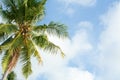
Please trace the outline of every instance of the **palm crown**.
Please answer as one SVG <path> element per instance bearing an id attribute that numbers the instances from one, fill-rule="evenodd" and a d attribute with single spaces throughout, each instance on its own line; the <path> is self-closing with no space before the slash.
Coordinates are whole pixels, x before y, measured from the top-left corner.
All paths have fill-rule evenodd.
<path id="1" fill-rule="evenodd" d="M 6 23 L 1 23 L 0 26 L 0 38 L 2 42 L 1 42 L 0 47 L 0 51 L 4 54 L 2 60 L 3 76 L 2 80 L 6 80 L 5 79 L 10 72 L 11 72 L 13 68 L 16 64 L 19 58 L 23 64 L 23 68 L 22 69 L 23 74 L 26 78 L 32 73 L 31 64 L 31 60 L 30 62 L 31 56 L 32 56 L 36 57 L 39 62 L 41 63 L 42 61 L 40 54 L 38 50 L 38 47 L 46 51 L 48 51 L 51 53 L 57 53 L 57 52 L 61 53 L 62 56 L 64 56 L 64 54 L 60 48 L 60 47 L 49 41 L 47 34 L 52 35 L 58 36 L 60 38 L 64 38 L 68 36 L 67 30 L 65 25 L 63 24 L 52 22 L 48 23 L 50 24 L 37 25 L 36 27 L 35 23 L 39 20 L 43 19 L 45 12 L 45 6 L 46 0 L 2 0 L 3 7 L 2 5 L 0 8 L 0 13 L 4 19 L 5 19 Z"/>

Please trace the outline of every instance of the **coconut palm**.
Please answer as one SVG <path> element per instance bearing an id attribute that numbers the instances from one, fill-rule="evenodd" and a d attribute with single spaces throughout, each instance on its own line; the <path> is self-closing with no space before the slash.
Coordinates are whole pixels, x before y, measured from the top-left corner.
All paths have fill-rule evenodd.
<path id="1" fill-rule="evenodd" d="M 45 6 L 46 0 L 1 0 L 2 4 L 1 2 L 2 6 L 0 8 L 0 13 L 2 16 L 4 20 L 4 23 L 1 23 L 0 26 L 0 38 L 1 42 L 0 47 L 0 53 L 3 54 L 2 62 L 2 66 L 3 74 L 2 80 L 6 80 L 6 78 L 11 71 L 13 71 L 13 69 L 18 61 L 20 59 L 23 65 L 22 68 L 22 72 L 26 79 L 27 79 L 30 74 L 32 73 L 31 64 L 31 56 L 36 57 L 40 64 L 42 61 L 41 56 L 38 49 L 43 49 L 43 50 L 54 54 L 55 53 L 61 53 L 62 56 L 64 56 L 64 54 L 60 47 L 49 41 L 48 37 L 48 33 L 50 35 L 54 35 L 60 38 L 64 38 L 68 36 L 67 30 L 65 25 L 63 24 L 52 22 L 51 22 L 48 24 L 39 25 L 35 25 L 36 23 L 37 22 L 42 20 L 44 16 L 45 12 Z"/>

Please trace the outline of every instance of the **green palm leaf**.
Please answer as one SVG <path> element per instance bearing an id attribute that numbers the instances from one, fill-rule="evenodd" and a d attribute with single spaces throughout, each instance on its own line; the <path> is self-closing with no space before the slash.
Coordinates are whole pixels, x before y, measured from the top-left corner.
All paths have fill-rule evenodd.
<path id="1" fill-rule="evenodd" d="M 10 47 L 12 40 L 13 42 L 14 37 L 13 39 L 11 35 L 9 38 L 4 41 L 3 42 L 0 46 L 0 49 L 5 50 L 9 49 L 11 46 Z"/>
<path id="2" fill-rule="evenodd" d="M 21 57 L 20 57 L 22 64 L 23 62 L 23 66 L 22 70 L 23 74 L 25 77 L 25 78 L 29 78 L 28 77 L 32 72 L 31 66 L 31 62 L 30 59 L 31 61 L 31 56 L 32 56 L 35 50 L 33 44 L 31 40 L 27 38 L 27 39 L 24 40 L 24 43 L 22 47 L 21 53 Z"/>
<path id="3" fill-rule="evenodd" d="M 12 52 L 12 50 L 7 50 L 4 55 L 2 59 L 2 67 L 3 73 L 4 73 L 8 66 L 9 62 L 11 58 L 10 52 L 11 54 Z"/>
<path id="4" fill-rule="evenodd" d="M 47 25 L 42 25 L 34 27 L 34 31 L 37 32 L 46 32 L 50 35 L 54 35 L 60 37 L 58 38 L 63 38 L 68 37 L 67 26 L 66 26 L 63 24 L 52 22 L 51 22 Z"/>
<path id="5" fill-rule="evenodd" d="M 48 45 L 45 46 L 44 50 L 49 52 L 50 53 L 55 54 L 60 53 L 63 58 L 65 55 L 63 51 L 62 51 L 60 47 L 49 41 Z"/>
<path id="6" fill-rule="evenodd" d="M 25 17 L 27 18 L 25 18 L 27 22 L 34 22 L 38 20 L 42 19 L 45 13 L 44 11 L 45 7 L 44 9 L 44 5 L 46 1 L 47 0 L 42 0 L 39 2 L 34 1 L 36 0 L 25 0 L 25 2 L 24 2 L 27 8 L 25 11 Z"/>
<path id="7" fill-rule="evenodd" d="M 13 39 L 13 36 L 12 36 L 7 39 L 0 45 L 0 49 L 6 50 L 7 49 L 20 47 L 21 43 L 22 45 L 23 37 L 19 34 L 21 33 L 17 34 Z"/>
<path id="8" fill-rule="evenodd" d="M 0 32 L 11 33 L 15 32 L 19 29 L 18 28 L 16 25 L 12 24 L 0 24 Z"/>
<path id="9" fill-rule="evenodd" d="M 36 45 L 37 45 L 43 49 L 44 50 L 51 53 L 55 54 L 59 52 L 61 53 L 62 57 L 64 57 L 64 54 L 60 48 L 60 47 L 49 41 L 46 35 L 45 34 L 43 35 L 37 36 L 33 38 L 34 41 Z"/>
<path id="10" fill-rule="evenodd" d="M 34 42 L 40 47 L 43 48 L 47 45 L 48 45 L 48 39 L 46 35 L 39 35 L 41 36 L 37 36 L 33 37 Z"/>
<path id="11" fill-rule="evenodd" d="M 5 40 L 8 36 L 15 32 L 17 32 L 18 28 L 16 25 L 10 24 L 0 24 L 0 38 L 1 40 Z"/>
<path id="12" fill-rule="evenodd" d="M 42 59 L 39 52 L 38 47 L 32 39 L 31 38 L 31 42 L 33 50 L 34 51 L 33 56 L 37 58 L 38 62 L 41 63 L 42 61 Z"/>
<path id="13" fill-rule="evenodd" d="M 31 65 L 31 61 L 28 59 L 24 64 L 22 69 L 23 75 L 26 77 L 24 78 L 28 78 L 28 77 L 32 72 Z"/>
<path id="14" fill-rule="evenodd" d="M 14 71 L 10 72 L 12 73 L 9 73 L 8 77 L 7 75 L 7 80 L 16 80 L 16 75 Z"/>
<path id="15" fill-rule="evenodd" d="M 21 61 L 23 63 L 23 67 L 22 70 L 23 74 L 25 77 L 26 79 L 32 72 L 31 65 L 31 61 L 30 61 L 32 53 L 30 52 L 31 48 L 30 49 L 31 45 L 28 46 L 29 42 L 27 40 L 26 43 L 25 42 L 24 46 L 22 50 Z"/>

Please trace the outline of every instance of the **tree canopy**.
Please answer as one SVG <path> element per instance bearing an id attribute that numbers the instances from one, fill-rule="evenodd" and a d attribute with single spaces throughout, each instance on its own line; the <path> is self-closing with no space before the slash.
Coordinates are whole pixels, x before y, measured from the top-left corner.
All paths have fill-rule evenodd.
<path id="1" fill-rule="evenodd" d="M 64 56 L 64 54 L 60 47 L 50 41 L 47 34 L 56 36 L 60 38 L 64 38 L 68 37 L 67 27 L 63 24 L 58 23 L 54 22 L 50 22 L 49 24 L 36 25 L 35 26 L 36 22 L 40 21 L 44 18 L 45 14 L 45 6 L 46 0 L 1 0 L 2 2 L 2 6 L 0 6 L 0 13 L 2 17 L 5 21 L 5 23 L 0 23 L 0 38 L 1 42 L 0 47 L 0 54 L 3 54 L 2 62 L 2 66 L 3 74 L 2 80 L 5 80 L 10 72 L 11 72 L 16 65 L 19 59 L 23 65 L 22 68 L 23 75 L 24 75 L 26 79 L 32 72 L 31 65 L 31 58 L 32 56 L 37 58 L 38 62 L 41 63 L 42 61 L 42 59 L 39 50 L 38 50 L 39 48 L 54 54 L 55 53 L 61 53 L 62 56 Z"/>

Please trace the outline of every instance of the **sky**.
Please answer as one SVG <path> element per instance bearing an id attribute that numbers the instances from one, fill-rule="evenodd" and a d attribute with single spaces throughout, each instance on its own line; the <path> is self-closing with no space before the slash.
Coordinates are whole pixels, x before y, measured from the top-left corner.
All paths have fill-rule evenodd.
<path id="1" fill-rule="evenodd" d="M 42 66 L 41 64 L 40 66 L 34 58 L 32 59 L 33 69 L 33 74 L 27 79 L 30 80 L 120 80 L 120 75 L 119 77 L 120 71 L 120 62 L 119 64 L 120 58 L 120 21 L 120 0 L 48 0 L 46 4 L 46 14 L 45 18 L 41 21 L 36 24 L 47 24 L 51 21 L 59 22 L 64 24 L 68 26 L 68 30 L 70 38 L 68 39 L 64 39 L 64 40 L 56 38 L 55 36 L 51 36 L 49 37 L 50 41 L 52 41 L 57 45 L 59 45 L 64 52 L 66 56 L 63 59 L 59 54 L 57 55 L 52 55 L 44 52 L 40 50 L 42 56 L 43 62 Z M 18 64 L 15 69 L 15 72 L 19 75 L 18 80 L 24 80 L 20 70 L 22 65 Z M 2 18 L 0 16 L 0 22 L 2 22 Z"/>

